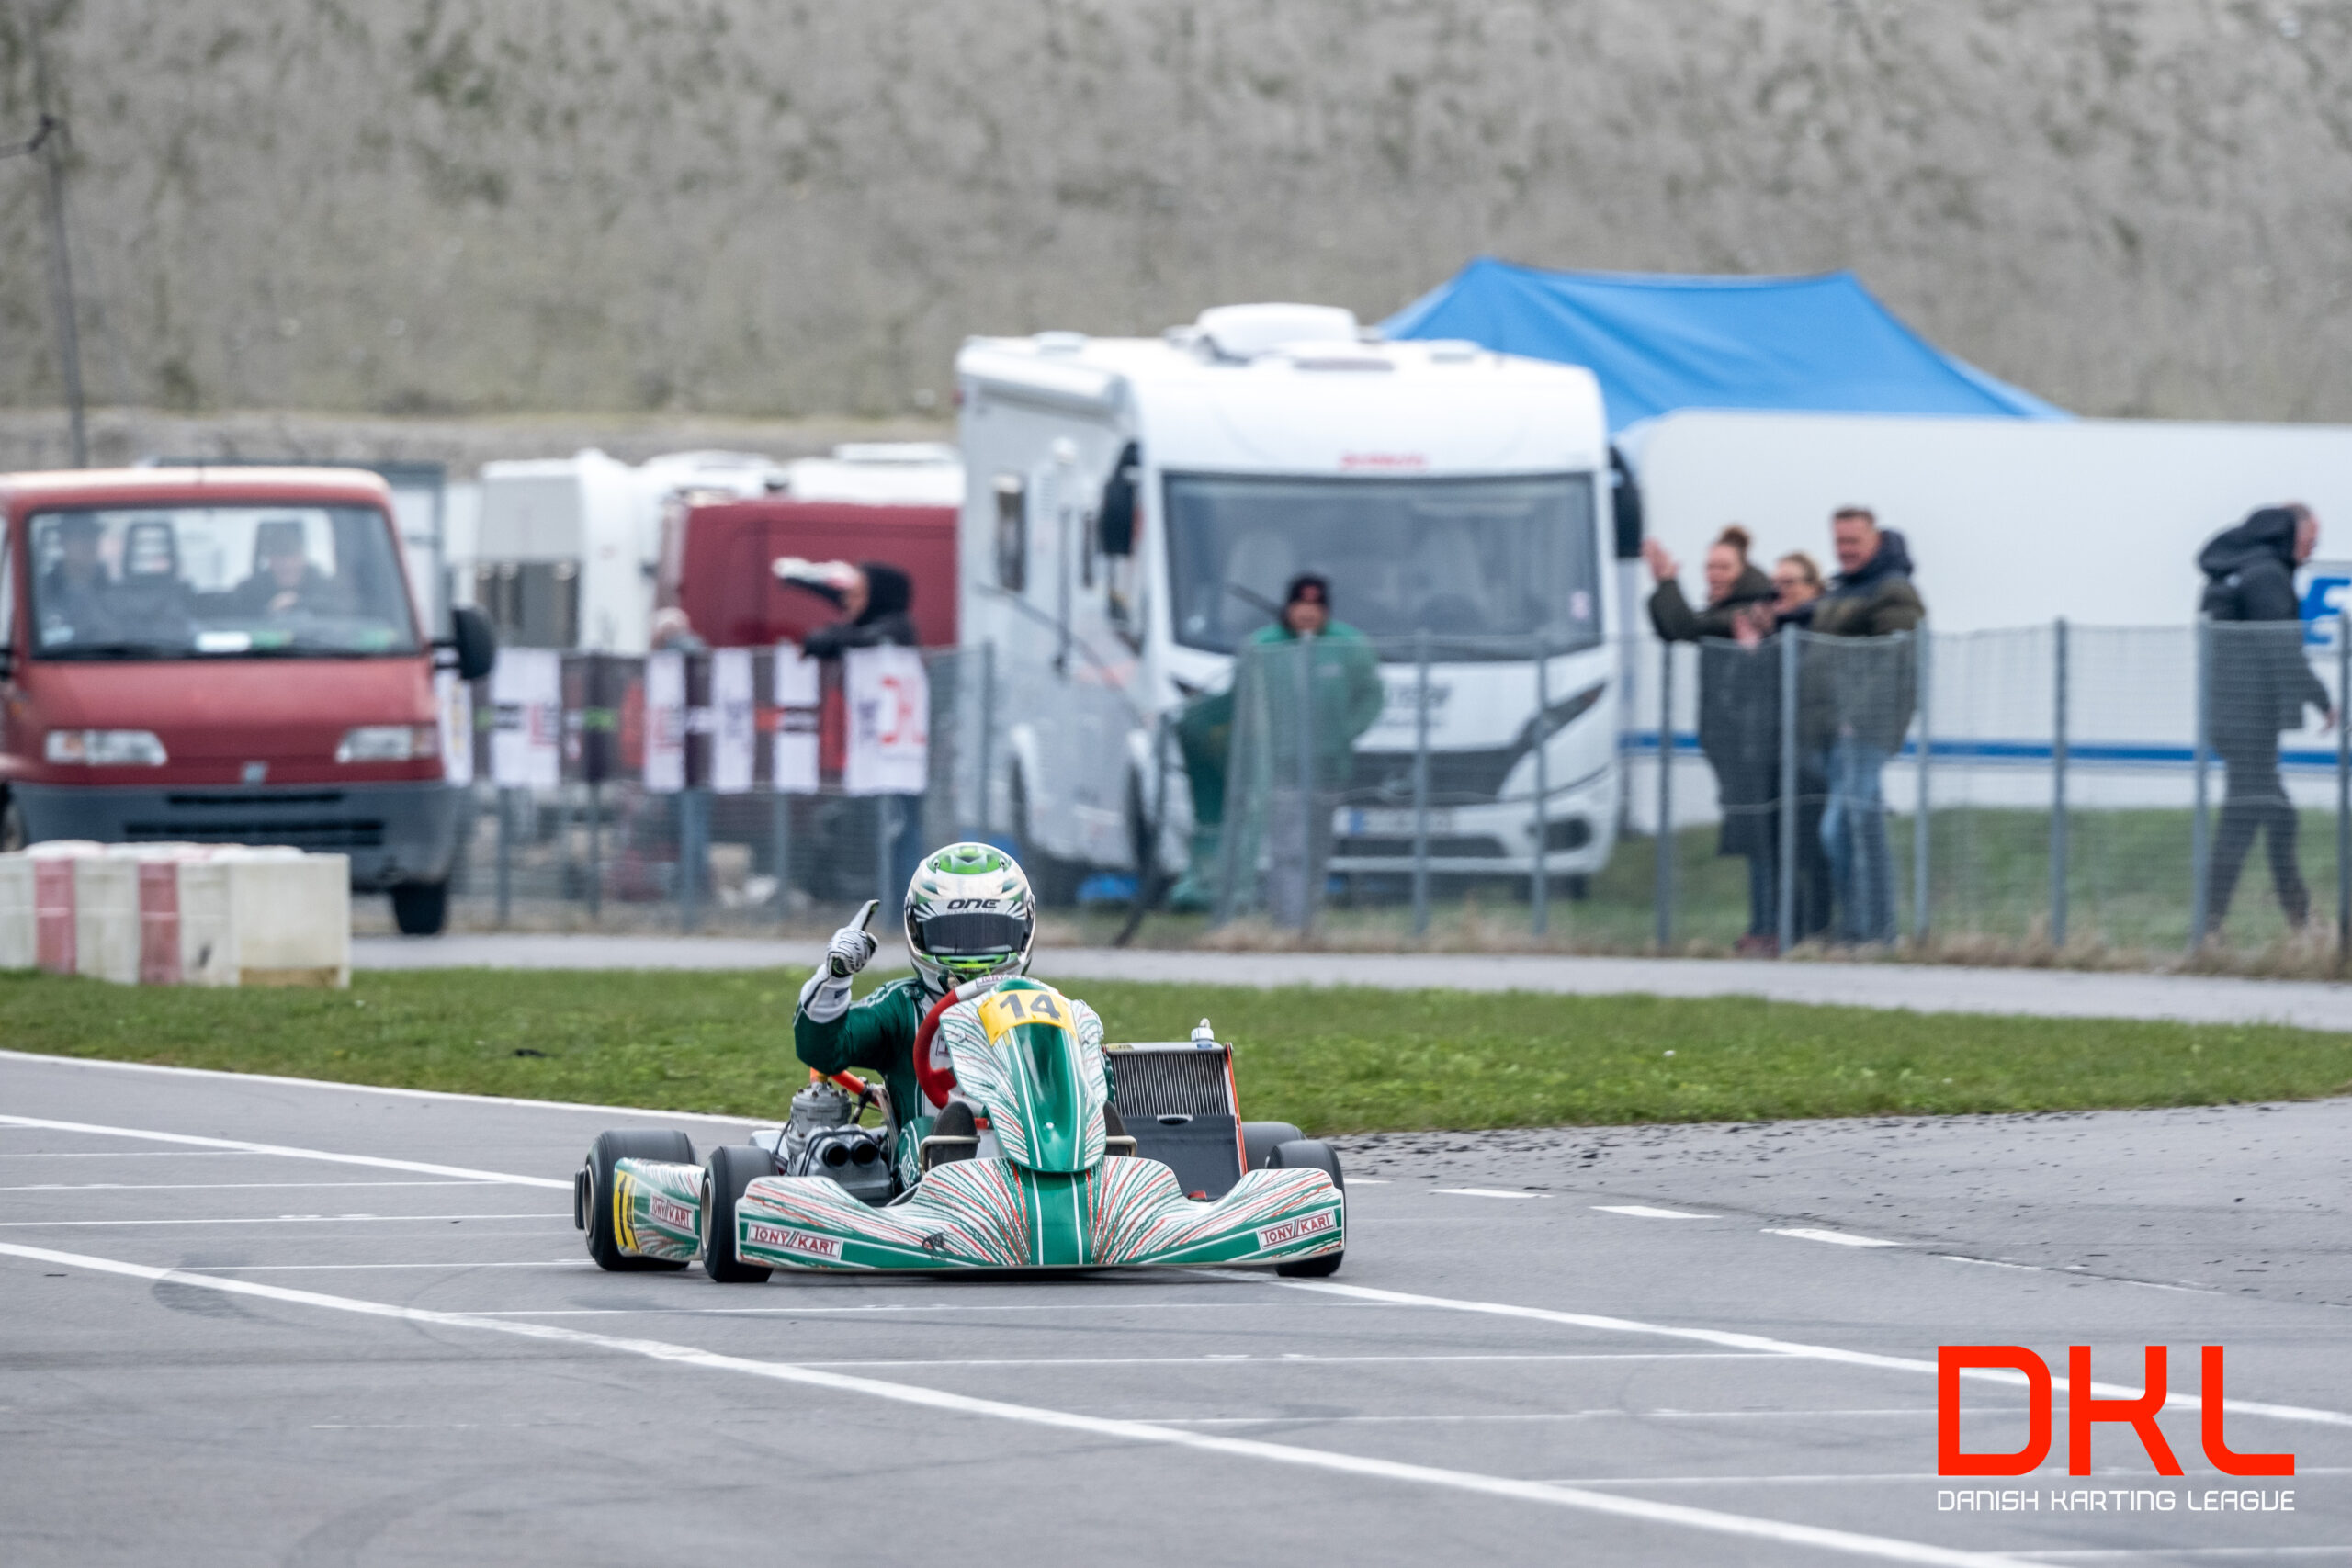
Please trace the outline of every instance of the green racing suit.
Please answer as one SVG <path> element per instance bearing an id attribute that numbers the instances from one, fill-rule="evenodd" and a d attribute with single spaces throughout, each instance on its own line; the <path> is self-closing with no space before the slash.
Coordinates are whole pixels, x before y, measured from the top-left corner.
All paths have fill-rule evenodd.
<path id="1" fill-rule="evenodd" d="M 794 1017 L 794 1039 L 797 1056 L 806 1066 L 830 1075 L 861 1067 L 880 1074 L 899 1123 L 899 1147 L 894 1152 L 903 1186 L 912 1186 L 917 1172 L 916 1153 L 933 1121 L 916 1074 L 912 1048 L 923 1017 L 936 999 L 913 974 L 885 983 L 827 1022 L 809 1017 L 807 993 Z M 1115 1078 L 1108 1055 L 1104 1058 L 1109 1103 L 1116 1104 Z"/>

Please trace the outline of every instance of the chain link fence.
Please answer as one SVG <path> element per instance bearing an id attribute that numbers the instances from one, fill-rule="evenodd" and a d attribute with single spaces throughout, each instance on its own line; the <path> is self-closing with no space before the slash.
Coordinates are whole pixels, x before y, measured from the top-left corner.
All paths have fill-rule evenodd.
<path id="1" fill-rule="evenodd" d="M 2346 770 L 2341 733 L 2327 723 L 2344 686 L 2342 639 L 2335 623 L 2080 628 L 2062 623 L 2041 627 L 1860 640 L 1784 634 L 1759 644 L 1647 645 L 1629 666 L 1628 819 L 1652 861 L 1653 949 L 1702 951 L 1893 943 L 1923 956 L 2074 963 L 2144 961 L 2191 953 L 2233 967 L 2317 974 L 2342 964 L 2347 854 Z"/>
<path id="2" fill-rule="evenodd" d="M 822 925 L 870 897 L 894 911 L 919 855 L 934 845 L 980 832 L 981 783 L 987 773 L 986 654 L 947 650 L 921 653 L 925 701 L 902 717 L 926 730 L 921 788 L 883 790 L 850 776 L 846 732 L 856 717 L 840 663 L 808 664 L 787 649 L 630 657 L 597 654 L 543 655 L 548 669 L 537 682 L 507 682 L 502 672 L 470 689 L 465 747 L 450 762 L 464 796 L 451 889 L 453 923 L 470 928 L 698 930 Z"/>
<path id="3" fill-rule="evenodd" d="M 474 690 L 469 746 L 451 756 L 466 794 L 452 919 L 466 928 L 820 931 L 869 896 L 894 908 L 917 855 L 956 837 L 987 837 L 1019 853 L 1032 813 L 1008 736 L 1022 733 L 1034 768 L 1122 748 L 1136 758 L 1123 816 L 1090 864 L 1033 858 L 1063 940 L 1702 953 L 1871 950 L 2011 962 L 2130 963 L 2197 955 L 2233 968 L 2321 974 L 2342 963 L 2352 769 L 2329 718 L 2345 683 L 2335 624 L 2110 628 L 2064 625 L 1852 640 L 1787 632 L 1762 641 L 1544 649 L 1525 638 L 1274 641 L 1243 649 L 1227 689 L 1152 716 L 1081 659 L 1011 676 L 985 649 L 924 652 L 922 787 L 854 779 L 845 751 L 854 705 L 841 669 L 764 649 L 631 658 L 550 654 L 535 694 L 502 674 Z M 1156 864 L 1136 875 L 1139 844 L 1157 845 Z"/>

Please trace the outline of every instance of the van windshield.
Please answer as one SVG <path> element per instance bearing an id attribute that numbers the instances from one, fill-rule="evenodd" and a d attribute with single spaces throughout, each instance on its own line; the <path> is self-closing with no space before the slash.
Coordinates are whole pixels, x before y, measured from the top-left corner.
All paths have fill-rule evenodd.
<path id="1" fill-rule="evenodd" d="M 1227 653 L 1272 620 L 1292 578 L 1311 570 L 1330 580 L 1333 615 L 1378 643 L 1385 659 L 1409 660 L 1415 633 L 1430 633 L 1433 656 L 1453 660 L 1523 660 L 1539 636 L 1557 653 L 1595 646 L 1600 634 L 1592 479 L 1589 474 L 1474 479 L 1284 479 L 1169 475 L 1166 489 L 1173 620 L 1176 640 L 1187 647 Z"/>
<path id="2" fill-rule="evenodd" d="M 34 652 L 46 660 L 331 657 L 415 653 L 421 647 L 386 514 L 372 508 L 270 505 L 58 511 L 34 514 L 29 528 Z"/>

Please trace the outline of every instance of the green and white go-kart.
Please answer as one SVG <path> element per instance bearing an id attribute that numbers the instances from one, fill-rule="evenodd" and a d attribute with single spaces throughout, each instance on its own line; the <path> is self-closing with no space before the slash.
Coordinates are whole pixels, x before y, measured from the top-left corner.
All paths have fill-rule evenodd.
<path id="1" fill-rule="evenodd" d="M 775 1269 L 867 1273 L 1271 1264 L 1284 1274 L 1329 1275 L 1339 1268 L 1346 1244 L 1343 1180 L 1334 1152 L 1288 1124 L 1239 1122 L 1229 1046 L 1216 1041 L 1204 1021 L 1189 1043 L 1114 1045 L 1120 1113 L 1109 1115 L 1104 1048 L 1081 1042 L 1060 993 L 1038 981 L 1012 976 L 970 982 L 939 1002 L 923 1021 L 914 1057 L 925 1064 L 940 1017 L 957 1001 L 975 1001 L 984 1040 L 950 1032 L 953 1104 L 944 1116 L 895 1117 L 880 1086 L 853 1077 L 817 1081 L 795 1097 L 791 1122 L 713 1149 L 704 1166 L 683 1132 L 615 1131 L 599 1135 L 575 1181 L 575 1221 L 605 1269 L 682 1269 L 698 1258 L 716 1281 L 763 1281 Z M 868 1104 L 883 1112 L 881 1128 L 858 1124 Z M 959 1114 L 966 1105 L 979 1112 L 967 1132 Z"/>

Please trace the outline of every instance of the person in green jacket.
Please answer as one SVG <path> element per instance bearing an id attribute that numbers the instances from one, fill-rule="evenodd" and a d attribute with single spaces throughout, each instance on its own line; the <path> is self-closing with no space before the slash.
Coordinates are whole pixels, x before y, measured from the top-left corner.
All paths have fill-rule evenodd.
<path id="1" fill-rule="evenodd" d="M 1271 782 L 1266 834 L 1269 855 L 1268 911 L 1275 925 L 1303 930 L 1310 926 L 1327 873 L 1336 807 L 1353 773 L 1353 742 L 1378 720 L 1385 700 L 1375 651 L 1360 632 L 1333 617 L 1329 580 L 1310 571 L 1292 580 L 1279 620 L 1251 637 L 1250 649 L 1290 649 L 1289 654 L 1261 654 L 1260 669 L 1270 683 L 1266 700 L 1271 721 Z M 1297 658 L 1307 660 L 1305 691 L 1301 693 Z M 1300 756 L 1300 747 L 1311 748 L 1311 759 Z"/>
<path id="2" fill-rule="evenodd" d="M 913 974 L 887 983 L 854 1004 L 850 996 L 854 977 L 876 952 L 876 942 L 861 922 L 844 926 L 832 937 L 824 961 L 803 987 L 793 1021 L 795 1049 L 801 1063 L 828 1075 L 862 1067 L 881 1074 L 899 1130 L 896 1157 L 902 1187 L 919 1179 L 919 1146 L 926 1134 L 973 1136 L 974 1110 L 952 1095 L 944 1107 L 926 1100 L 911 1050 L 924 1015 L 956 986 L 979 977 L 1026 973 L 1035 934 L 1035 902 L 1028 879 L 1015 860 L 989 844 L 959 841 L 925 857 L 909 885 L 901 916 Z M 1102 1021 L 1087 1004 L 1071 998 L 1073 1028 L 1082 1042 L 1101 1044 Z M 946 1043 L 936 1034 L 932 1046 L 935 1066 L 946 1065 Z M 1115 1111 L 1105 1110 L 1111 1134 L 1122 1133 Z M 972 1003 L 967 1002 L 943 1020 L 941 1033 Z"/>

